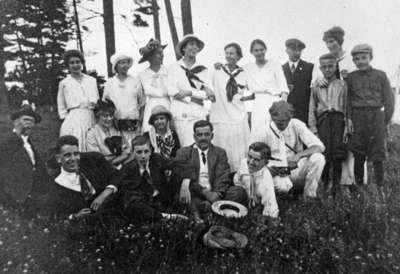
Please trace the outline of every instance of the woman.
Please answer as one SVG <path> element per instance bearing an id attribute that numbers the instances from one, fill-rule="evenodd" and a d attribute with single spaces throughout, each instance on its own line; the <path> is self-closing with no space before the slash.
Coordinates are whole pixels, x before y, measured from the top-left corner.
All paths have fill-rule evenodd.
<path id="1" fill-rule="evenodd" d="M 149 138 L 151 144 L 155 153 L 158 153 L 162 155 L 167 158 L 174 158 L 178 149 L 180 148 L 180 144 L 178 136 L 175 131 L 171 130 L 170 126 L 170 122 L 172 118 L 172 114 L 168 109 L 161 105 L 157 105 L 152 109 L 150 117 L 148 122 L 151 126 L 149 130 L 146 134 Z"/>
<path id="2" fill-rule="evenodd" d="M 255 58 L 255 62 L 249 64 L 244 67 L 247 75 L 247 85 L 249 90 L 255 95 L 251 117 L 251 131 L 250 142 L 257 141 L 265 130 L 266 127 L 269 126 L 270 119 L 269 110 L 273 103 L 280 100 L 286 101 L 288 96 L 289 91 L 281 65 L 269 59 L 265 59 L 265 56 L 267 48 L 264 42 L 258 38 L 251 42 L 250 51 Z"/>
<path id="3" fill-rule="evenodd" d="M 204 48 L 204 42 L 194 35 L 190 34 L 184 37 L 176 46 L 176 51 L 178 55 L 184 57 L 168 68 L 168 73 L 167 84 L 168 94 L 171 98 L 171 110 L 173 117 L 174 124 L 182 146 L 186 146 L 190 145 L 194 142 L 193 137 L 193 124 L 199 120 L 206 119 L 208 114 L 208 110 L 205 104 L 207 100 L 214 100 L 213 92 L 210 87 L 209 73 L 206 67 L 199 64 L 196 59 L 197 54 Z"/>
<path id="4" fill-rule="evenodd" d="M 58 92 L 57 99 L 58 113 L 63 122 L 60 129 L 60 136 L 69 135 L 73 135 L 78 139 L 79 145 L 79 149 L 82 153 L 86 151 L 86 133 L 94 124 L 93 108 L 99 98 L 96 79 L 87 75 L 82 72 L 83 66 L 85 62 L 83 55 L 78 50 L 68 50 L 65 54 L 64 61 L 68 68 L 70 74 L 60 82 Z"/>
<path id="5" fill-rule="evenodd" d="M 99 101 L 94 108 L 94 112 L 97 123 L 91 128 L 87 134 L 87 150 L 98 152 L 104 155 L 106 160 L 116 167 L 120 166 L 128 158 L 129 154 L 128 146 L 126 140 L 122 136 L 121 132 L 114 127 L 114 117 L 115 107 L 112 101 L 108 100 L 104 101 Z"/>
<path id="6" fill-rule="evenodd" d="M 168 111 L 170 108 L 170 102 L 166 86 L 167 69 L 163 65 L 163 50 L 167 45 L 161 45 L 158 40 L 151 39 L 146 46 L 141 48 L 139 51 L 142 56 L 138 63 L 142 63 L 148 61 L 151 65 L 139 74 L 139 78 L 146 98 L 146 105 L 144 110 L 144 114 L 142 131 L 147 132 L 151 127 L 148 123 L 153 107 L 160 105 L 164 106 Z"/>
<path id="7" fill-rule="evenodd" d="M 129 147 L 132 139 L 139 134 L 141 129 L 140 125 L 142 121 L 145 99 L 142 93 L 142 89 L 139 80 L 129 75 L 128 72 L 133 62 L 133 58 L 127 55 L 119 53 L 115 53 L 111 58 L 112 70 L 115 75 L 106 82 L 103 96 L 103 100 L 110 99 L 116 106 L 115 117 L 117 120 L 118 129 L 122 131 L 122 134 L 128 143 Z"/>
<path id="8" fill-rule="evenodd" d="M 225 46 L 225 57 L 227 64 L 212 73 L 212 82 L 215 93 L 216 102 L 211 105 L 210 114 L 210 120 L 214 127 L 214 136 L 213 140 L 214 144 L 223 148 L 226 150 L 232 173 L 238 171 L 240 165 L 240 161 L 246 157 L 246 151 L 249 143 L 250 133 L 245 106 L 241 100 L 246 82 L 246 77 L 242 68 L 236 64 L 242 57 L 242 51 L 240 46 L 236 43 L 231 43 Z"/>

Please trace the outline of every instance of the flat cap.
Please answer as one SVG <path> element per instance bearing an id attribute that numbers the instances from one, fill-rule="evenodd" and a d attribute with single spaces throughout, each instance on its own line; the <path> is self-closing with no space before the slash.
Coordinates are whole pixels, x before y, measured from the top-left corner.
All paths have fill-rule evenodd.
<path id="1" fill-rule="evenodd" d="M 298 39 L 294 38 L 292 38 L 287 40 L 286 39 L 285 46 L 288 48 L 302 50 L 306 47 L 304 43 Z"/>
<path id="2" fill-rule="evenodd" d="M 370 45 L 366 44 L 359 44 L 355 46 L 354 47 L 351 52 L 352 57 L 353 56 L 359 53 L 364 53 L 371 54 L 372 56 L 373 51 L 372 47 Z"/>
<path id="3" fill-rule="evenodd" d="M 293 106 L 289 103 L 285 101 L 281 100 L 273 103 L 269 110 L 271 117 L 274 117 L 280 119 L 290 119 L 293 117 L 294 111 L 294 110 Z"/>

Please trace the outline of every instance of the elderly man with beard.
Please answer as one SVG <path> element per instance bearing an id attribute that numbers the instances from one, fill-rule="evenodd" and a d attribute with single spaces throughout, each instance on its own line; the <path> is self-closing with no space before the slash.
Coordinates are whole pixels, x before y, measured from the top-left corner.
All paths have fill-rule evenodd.
<path id="1" fill-rule="evenodd" d="M 45 194 L 48 189 L 50 178 L 47 176 L 45 167 L 39 154 L 32 143 L 30 138 L 34 125 L 41 121 L 41 117 L 29 106 L 24 106 L 10 116 L 13 123 L 13 131 L 9 133 L 4 142 L 0 143 L 0 203 L 15 208 L 24 210 L 34 211 L 41 196 Z"/>

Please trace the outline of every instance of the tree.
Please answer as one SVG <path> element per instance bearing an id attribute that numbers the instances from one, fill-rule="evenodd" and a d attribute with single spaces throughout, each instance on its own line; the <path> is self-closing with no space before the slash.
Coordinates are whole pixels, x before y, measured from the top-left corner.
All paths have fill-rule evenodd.
<path id="1" fill-rule="evenodd" d="M 193 32 L 192 18 L 191 9 L 191 4 L 190 0 L 181 0 L 181 9 L 182 17 L 183 35 L 194 33 Z"/>
<path id="2" fill-rule="evenodd" d="M 174 50 L 179 41 L 175 23 L 173 15 L 173 13 L 170 0 L 165 0 L 165 4 L 168 21 L 172 39 L 174 47 Z M 176 59 L 179 59 L 180 55 L 175 52 Z"/>
<path id="3" fill-rule="evenodd" d="M 106 46 L 107 66 L 108 76 L 111 77 L 112 75 L 112 65 L 110 61 L 111 56 L 115 53 L 115 39 L 114 22 L 113 1 L 114 0 L 103 0 L 103 14 L 104 20 L 105 38 Z"/>
<path id="4" fill-rule="evenodd" d="M 152 4 L 153 22 L 154 28 L 155 38 L 161 42 L 160 26 L 159 19 L 159 15 L 158 11 L 159 7 L 158 8 L 157 0 L 152 0 Z"/>

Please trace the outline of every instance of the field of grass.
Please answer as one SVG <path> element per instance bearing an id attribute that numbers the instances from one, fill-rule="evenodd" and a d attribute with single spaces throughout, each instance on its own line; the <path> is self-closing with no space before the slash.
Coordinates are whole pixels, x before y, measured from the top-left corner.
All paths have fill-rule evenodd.
<path id="1" fill-rule="evenodd" d="M 175 223 L 171 221 L 155 224 L 124 224 L 117 222 L 87 226 L 78 223 L 57 222 L 41 217 L 30 220 L 23 219 L 13 212 L 0 207 L 0 273 L 184 273 L 400 273 L 400 186 L 399 182 L 400 152 L 400 127 L 393 127 L 388 143 L 389 157 L 385 164 L 385 197 L 378 196 L 374 188 L 369 185 L 366 196 L 362 197 L 328 199 L 320 203 L 305 204 L 299 201 L 279 200 L 281 212 L 281 222 L 277 225 L 260 226 L 257 220 L 261 211 L 254 210 L 244 219 L 227 221 L 218 219 L 214 220 L 247 235 L 250 244 L 243 250 L 212 250 L 193 240 L 196 229 L 192 223 Z M 58 123 L 54 115 L 46 113 L 43 121 L 36 129 L 33 139 L 38 148 L 43 154 L 57 137 Z M 4 117 L 0 117 L 0 142 L 7 129 L 11 128 L 9 121 Z"/>

